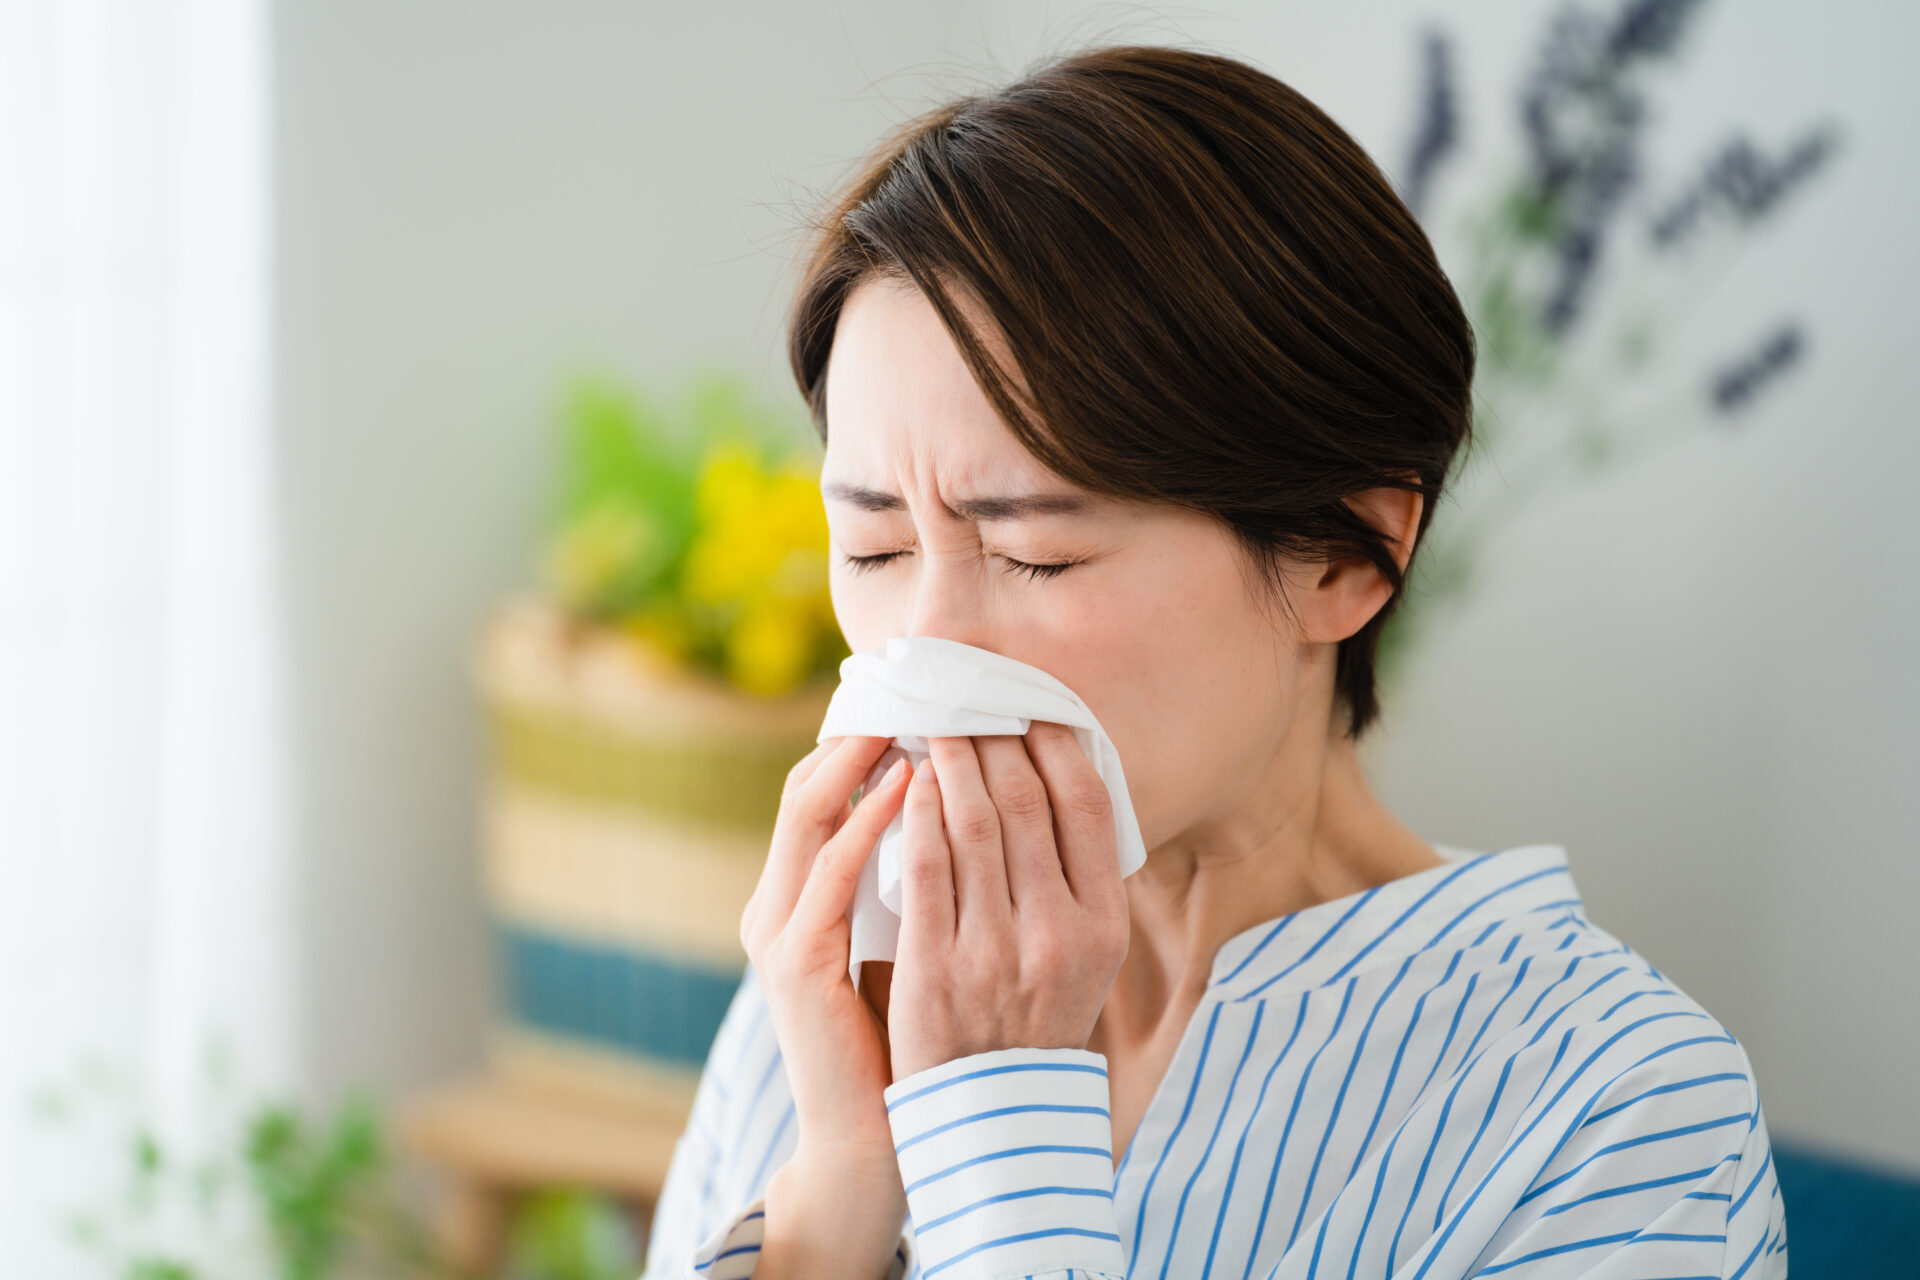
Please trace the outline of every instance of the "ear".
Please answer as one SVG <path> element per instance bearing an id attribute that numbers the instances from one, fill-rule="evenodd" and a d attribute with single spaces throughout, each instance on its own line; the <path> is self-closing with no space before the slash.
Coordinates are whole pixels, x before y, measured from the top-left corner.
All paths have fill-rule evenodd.
<path id="1" fill-rule="evenodd" d="M 1312 578 L 1307 600 L 1303 601 L 1302 620 L 1309 641 L 1333 643 L 1347 638 L 1365 626 L 1393 594 L 1391 585 L 1370 562 L 1354 555 L 1330 559 Z M 1419 525 L 1423 499 L 1420 493 L 1388 486 L 1365 491 L 1347 500 L 1350 508 L 1391 540 L 1396 561 L 1404 573 Z"/>

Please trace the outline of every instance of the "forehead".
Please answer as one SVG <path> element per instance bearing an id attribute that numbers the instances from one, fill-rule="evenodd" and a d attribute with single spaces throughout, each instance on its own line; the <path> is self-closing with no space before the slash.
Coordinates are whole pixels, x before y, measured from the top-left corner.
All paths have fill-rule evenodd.
<path id="1" fill-rule="evenodd" d="M 842 480 L 876 482 L 898 468 L 932 468 L 940 480 L 966 485 L 978 481 L 1063 483 L 1027 452 L 1000 419 L 931 303 L 912 285 L 872 277 L 854 288 L 841 308 L 826 376 L 827 458 L 822 473 Z M 951 294 L 998 357 L 1005 358 L 976 305 L 957 290 Z"/>

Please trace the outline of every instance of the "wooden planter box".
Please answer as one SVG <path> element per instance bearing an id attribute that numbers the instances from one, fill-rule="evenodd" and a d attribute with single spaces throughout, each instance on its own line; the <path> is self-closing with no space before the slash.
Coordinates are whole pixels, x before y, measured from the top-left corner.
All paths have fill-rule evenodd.
<path id="1" fill-rule="evenodd" d="M 489 1038 L 495 1069 L 522 1081 L 658 1113 L 684 1114 L 722 1017 L 745 969 L 738 920 L 761 872 L 786 773 L 812 746 L 836 681 L 821 681 L 777 700 L 746 695 L 717 679 L 679 669 L 620 632 L 581 625 L 542 600 L 518 597 L 503 604 L 487 622 L 473 651 L 473 674 L 485 709 L 488 745 L 482 824 L 485 892 L 496 940 L 500 998 Z"/>

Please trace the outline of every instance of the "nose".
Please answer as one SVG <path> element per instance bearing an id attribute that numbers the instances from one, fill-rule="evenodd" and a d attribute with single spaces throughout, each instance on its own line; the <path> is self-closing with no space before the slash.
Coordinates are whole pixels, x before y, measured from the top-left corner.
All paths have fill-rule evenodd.
<path id="1" fill-rule="evenodd" d="M 905 616 L 905 630 L 897 633 L 906 636 L 933 636 L 988 649 L 994 648 L 979 594 L 979 563 L 969 563 L 965 558 L 923 554 L 915 557 L 916 571 Z"/>

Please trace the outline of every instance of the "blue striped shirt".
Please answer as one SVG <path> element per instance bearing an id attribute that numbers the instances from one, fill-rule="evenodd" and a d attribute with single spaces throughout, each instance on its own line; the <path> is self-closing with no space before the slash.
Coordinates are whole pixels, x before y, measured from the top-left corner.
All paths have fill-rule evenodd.
<path id="1" fill-rule="evenodd" d="M 1751 1065 L 1737 1039 L 1651 964 L 1587 919 L 1561 845 L 1538 844 L 1481 854 L 1439 846 L 1445 864 L 1271 920 L 1235 935 L 1218 950 L 1205 992 L 1120 1164 L 1113 1167 L 1106 1057 L 1080 1049 L 1012 1048 L 962 1057 L 894 1082 L 884 1092 L 909 1207 L 887 1280 L 1296 1279 L 1438 1280 L 1470 1276 L 1777 1280 L 1787 1274 L 1785 1217 Z M 717 1036 L 652 1221 L 646 1280 L 750 1277 L 763 1233 L 765 1182 L 796 1148 L 795 1110 L 756 975 L 749 969 Z"/>

